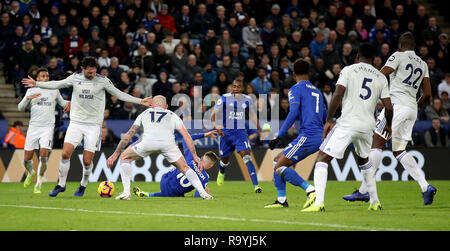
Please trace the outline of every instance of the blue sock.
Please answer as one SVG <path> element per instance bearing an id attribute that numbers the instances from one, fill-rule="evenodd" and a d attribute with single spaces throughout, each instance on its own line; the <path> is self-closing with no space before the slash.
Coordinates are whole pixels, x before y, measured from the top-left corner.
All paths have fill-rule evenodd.
<path id="1" fill-rule="evenodd" d="M 243 160 L 246 165 L 248 169 L 248 172 L 252 181 L 253 185 L 253 186 L 257 186 L 258 184 L 257 176 L 255 166 L 254 166 L 250 155 L 247 155 L 243 157 Z"/>
<path id="2" fill-rule="evenodd" d="M 286 181 L 280 176 L 275 172 L 274 173 L 274 184 L 277 190 L 277 196 L 280 197 L 286 197 Z"/>
<path id="3" fill-rule="evenodd" d="M 288 181 L 292 184 L 300 187 L 304 190 L 305 190 L 311 185 L 306 181 L 293 169 L 286 167 L 282 173 L 281 175 L 284 179 Z"/>
<path id="4" fill-rule="evenodd" d="M 220 173 L 224 174 L 225 172 L 226 167 L 230 164 L 228 163 L 229 164 L 224 164 L 221 160 L 219 163 L 219 169 Z"/>
<path id="5" fill-rule="evenodd" d="M 150 197 L 162 197 L 161 192 L 156 192 L 158 193 L 149 193 L 147 194 L 149 198 Z"/>

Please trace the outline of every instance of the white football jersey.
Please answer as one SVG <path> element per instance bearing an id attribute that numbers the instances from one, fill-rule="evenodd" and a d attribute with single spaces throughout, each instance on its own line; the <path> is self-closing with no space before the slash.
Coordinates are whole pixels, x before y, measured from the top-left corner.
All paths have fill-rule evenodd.
<path id="1" fill-rule="evenodd" d="M 158 108 L 149 108 L 140 114 L 136 119 L 133 125 L 136 125 L 142 128 L 144 132 L 142 136 L 142 140 L 149 141 L 156 141 L 160 140 L 172 142 L 175 142 L 174 130 L 178 129 L 182 126 L 184 126 L 183 122 L 180 117 L 173 112 L 169 110 L 156 107 Z"/>
<path id="2" fill-rule="evenodd" d="M 387 79 L 383 74 L 371 65 L 366 63 L 358 63 L 346 67 L 342 70 L 336 85 L 341 85 L 346 88 L 342 102 L 342 110 L 340 118 L 338 118 L 337 123 L 341 127 L 360 132 L 364 132 L 371 133 L 375 128 L 375 122 L 374 113 L 377 103 L 380 98 L 389 98 L 389 92 Z"/>
<path id="3" fill-rule="evenodd" d="M 402 52 L 394 52 L 384 65 L 395 70 L 390 76 L 390 91 L 392 103 L 407 106 L 417 111 L 417 105 L 416 96 L 424 77 L 430 78 L 427 64 L 422 59 L 416 55 L 414 51 L 406 51 Z"/>
<path id="4" fill-rule="evenodd" d="M 38 87 L 34 87 L 28 89 L 24 97 L 18 105 L 18 111 L 24 111 L 30 104 L 30 119 L 29 126 L 45 127 L 49 126 L 53 127 L 55 122 L 55 109 L 56 103 L 62 107 L 64 107 L 69 101 L 64 100 L 60 94 L 59 90 L 54 90 L 42 89 Z M 28 100 L 27 97 L 38 93 L 42 95 L 38 97 L 30 100 Z"/>
<path id="5" fill-rule="evenodd" d="M 131 102 L 140 105 L 141 99 L 134 97 L 123 92 L 116 88 L 108 78 L 98 74 L 93 79 L 86 79 L 83 73 L 75 73 L 63 80 L 58 81 L 38 82 L 36 86 L 47 89 L 58 89 L 72 87 L 73 91 L 72 91 L 70 115 L 70 120 L 78 123 L 92 125 L 101 125 L 104 119 L 105 99 L 105 91 L 116 97 L 120 100 L 127 102 Z"/>

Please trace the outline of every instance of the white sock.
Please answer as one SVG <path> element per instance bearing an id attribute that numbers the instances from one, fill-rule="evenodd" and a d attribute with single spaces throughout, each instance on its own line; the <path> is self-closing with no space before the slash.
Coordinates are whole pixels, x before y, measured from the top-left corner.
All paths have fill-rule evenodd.
<path id="1" fill-rule="evenodd" d="M 92 171 L 93 167 L 93 163 L 91 161 L 91 164 L 87 166 L 84 166 L 83 164 L 83 173 L 81 183 L 82 186 L 87 187 L 88 181 L 89 183 L 89 177 Z"/>
<path id="2" fill-rule="evenodd" d="M 316 205 L 320 205 L 324 203 L 324 199 L 326 186 L 328 171 L 328 164 L 324 162 L 318 162 L 315 164 L 314 175 L 314 183 L 316 194 L 315 206 Z"/>
<path id="3" fill-rule="evenodd" d="M 314 191 L 315 191 L 315 187 L 313 185 L 309 185 L 305 191 L 307 193 Z"/>
<path id="4" fill-rule="evenodd" d="M 425 179 L 424 173 L 422 171 L 418 166 L 418 165 L 414 157 L 405 151 L 396 157 L 397 159 L 403 166 L 406 169 L 410 176 L 414 178 L 418 183 L 421 188 L 422 192 L 426 191 L 429 184 L 428 183 Z"/>
<path id="5" fill-rule="evenodd" d="M 120 164 L 120 171 L 123 187 L 123 192 L 126 193 L 130 193 L 130 190 L 132 171 L 131 163 L 128 161 L 121 161 Z"/>
<path id="6" fill-rule="evenodd" d="M 378 170 L 381 160 L 382 150 L 377 148 L 372 148 L 369 154 L 369 160 L 372 164 L 372 166 L 376 169 L 374 170 Z M 367 193 L 368 191 L 364 177 L 363 180 L 360 189 L 359 187 L 359 192 L 363 194 Z"/>
<path id="7" fill-rule="evenodd" d="M 277 197 L 277 199 L 280 203 L 284 203 L 286 201 L 287 197 L 285 196 L 281 196 L 283 197 Z"/>
<path id="8" fill-rule="evenodd" d="M 28 175 L 33 174 L 34 171 L 33 166 L 33 160 L 25 160 L 24 162 L 24 166 L 27 171 L 28 171 Z"/>
<path id="9" fill-rule="evenodd" d="M 35 186 L 36 188 L 40 188 L 47 168 L 47 165 L 48 157 L 40 157 L 40 160 L 38 168 L 38 172 L 37 181 Z"/>
<path id="10" fill-rule="evenodd" d="M 377 193 L 376 181 L 375 177 L 377 169 L 373 166 L 371 162 L 370 161 L 365 164 L 360 166 L 359 166 L 362 172 L 365 183 L 370 196 L 370 201 L 371 205 L 372 205 L 379 202 L 379 201 Z"/>
<path id="11" fill-rule="evenodd" d="M 65 187 L 68 173 L 70 168 L 70 159 L 67 160 L 61 159 L 60 163 L 59 172 L 59 181 L 58 185 L 62 187 Z"/>
<path id="12" fill-rule="evenodd" d="M 185 172 L 184 174 L 189 181 L 199 193 L 200 195 L 201 196 L 207 193 L 206 192 L 200 180 L 195 172 L 195 171 L 190 168 L 188 168 Z"/>

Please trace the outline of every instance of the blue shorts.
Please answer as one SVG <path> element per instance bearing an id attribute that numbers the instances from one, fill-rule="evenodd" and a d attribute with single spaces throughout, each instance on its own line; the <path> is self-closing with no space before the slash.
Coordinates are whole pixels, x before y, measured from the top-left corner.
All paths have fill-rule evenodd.
<path id="1" fill-rule="evenodd" d="M 302 160 L 315 152 L 319 151 L 319 148 L 322 143 L 322 135 L 310 135 L 300 134 L 297 138 L 290 143 L 283 151 L 283 153 L 287 158 L 296 163 Z"/>
<path id="2" fill-rule="evenodd" d="M 227 135 L 219 137 L 219 150 L 220 156 L 221 158 L 226 157 L 233 153 L 234 149 L 238 152 L 245 150 L 251 150 L 250 141 L 249 143 L 248 137 L 246 133 L 237 133 L 235 134 Z"/>

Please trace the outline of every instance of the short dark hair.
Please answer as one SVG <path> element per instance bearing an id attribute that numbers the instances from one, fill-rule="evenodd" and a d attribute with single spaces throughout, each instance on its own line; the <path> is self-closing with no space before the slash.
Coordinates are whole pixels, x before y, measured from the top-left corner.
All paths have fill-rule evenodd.
<path id="1" fill-rule="evenodd" d="M 84 57 L 81 63 L 81 66 L 86 69 L 88 67 L 92 67 L 99 68 L 98 65 L 97 61 L 94 57 L 88 56 L 89 57 Z"/>
<path id="2" fill-rule="evenodd" d="M 294 73 L 297 75 L 305 75 L 309 74 L 310 70 L 310 64 L 306 61 L 303 59 L 297 59 L 294 63 Z"/>
<path id="3" fill-rule="evenodd" d="M 41 72 L 48 72 L 47 68 L 39 68 L 36 73 L 36 77 L 40 75 L 38 74 Z"/>
<path id="4" fill-rule="evenodd" d="M 362 43 L 359 49 L 359 56 L 363 58 L 369 59 L 373 59 L 375 57 L 376 53 L 376 49 L 371 44 L 367 43 Z"/>
<path id="5" fill-rule="evenodd" d="M 205 153 L 204 156 L 208 158 L 211 161 L 215 163 L 219 160 L 218 156 L 213 152 L 211 151 L 209 151 Z"/>
<path id="6" fill-rule="evenodd" d="M 24 127 L 23 126 L 23 123 L 20 121 L 16 121 L 13 123 L 13 127 L 20 126 Z"/>
<path id="7" fill-rule="evenodd" d="M 399 39 L 399 43 L 401 48 L 414 49 L 415 45 L 415 39 L 414 35 L 410 32 L 405 32 L 405 33 L 401 35 Z"/>

